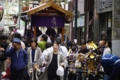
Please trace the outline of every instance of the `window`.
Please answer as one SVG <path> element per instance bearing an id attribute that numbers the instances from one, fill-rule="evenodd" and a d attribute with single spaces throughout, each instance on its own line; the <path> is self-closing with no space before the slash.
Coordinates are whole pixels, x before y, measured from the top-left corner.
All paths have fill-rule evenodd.
<path id="1" fill-rule="evenodd" d="M 110 12 L 108 15 L 108 28 L 111 28 L 112 26 L 112 14 Z"/>

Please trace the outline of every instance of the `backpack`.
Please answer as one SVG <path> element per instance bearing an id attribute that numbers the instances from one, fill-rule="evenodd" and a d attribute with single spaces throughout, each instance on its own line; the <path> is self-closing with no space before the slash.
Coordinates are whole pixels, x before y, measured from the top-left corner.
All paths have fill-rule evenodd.
<path id="1" fill-rule="evenodd" d="M 69 61 L 75 62 L 76 60 L 76 54 L 74 54 L 70 53 L 69 56 L 68 62 Z"/>

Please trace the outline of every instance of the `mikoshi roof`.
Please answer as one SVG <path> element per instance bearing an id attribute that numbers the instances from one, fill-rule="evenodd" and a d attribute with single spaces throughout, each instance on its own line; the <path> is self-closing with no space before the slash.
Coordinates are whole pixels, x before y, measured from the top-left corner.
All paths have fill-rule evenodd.
<path id="1" fill-rule="evenodd" d="M 27 15 L 31 15 L 46 9 L 51 7 L 52 8 L 66 15 L 66 16 L 73 17 L 73 14 L 70 12 L 66 10 L 52 2 L 47 2 L 49 3 L 45 3 L 41 4 L 38 6 L 29 10 L 28 10 L 23 13 L 27 13 Z"/>

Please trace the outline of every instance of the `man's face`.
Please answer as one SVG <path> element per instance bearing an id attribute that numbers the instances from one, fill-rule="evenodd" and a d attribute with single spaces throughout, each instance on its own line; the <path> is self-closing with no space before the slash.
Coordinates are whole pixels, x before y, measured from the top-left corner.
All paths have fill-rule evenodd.
<path id="1" fill-rule="evenodd" d="M 13 43 L 13 47 L 17 50 L 20 49 L 21 45 L 18 43 Z"/>
<path id="2" fill-rule="evenodd" d="M 102 40 L 102 41 L 101 45 L 104 46 L 105 44 L 105 40 Z"/>
<path id="3" fill-rule="evenodd" d="M 101 40 L 99 43 L 99 46 L 102 46 L 103 44 L 103 42 Z"/>
<path id="4" fill-rule="evenodd" d="M 82 44 L 81 47 L 83 49 L 87 48 L 86 47 L 86 45 Z"/>

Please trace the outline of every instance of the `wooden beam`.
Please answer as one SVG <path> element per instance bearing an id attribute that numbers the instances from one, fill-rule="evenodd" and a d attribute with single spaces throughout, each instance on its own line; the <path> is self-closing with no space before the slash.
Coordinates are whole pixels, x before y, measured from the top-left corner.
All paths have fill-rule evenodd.
<path id="1" fill-rule="evenodd" d="M 25 12 L 29 15 L 30 15 L 38 12 L 47 8 L 51 6 L 51 4 L 49 3 L 45 4 L 42 5 L 37 7 L 27 11 Z"/>
<path id="2" fill-rule="evenodd" d="M 43 10 L 39 12 L 44 12 L 47 13 L 45 12 L 50 13 L 62 13 L 60 11 L 56 10 Z"/>
<path id="3" fill-rule="evenodd" d="M 64 27 L 62 27 L 62 42 L 64 45 Z"/>
<path id="4" fill-rule="evenodd" d="M 41 0 L 40 3 L 40 4 L 45 3 L 45 0 Z"/>
<path id="5" fill-rule="evenodd" d="M 50 7 L 47 9 L 52 10 L 56 10 L 54 8 Z"/>
<path id="6" fill-rule="evenodd" d="M 26 35 L 27 27 L 27 22 L 25 20 L 25 30 L 24 35 Z"/>
<path id="7" fill-rule="evenodd" d="M 49 0 L 47 1 L 53 2 L 53 0 Z"/>
<path id="8" fill-rule="evenodd" d="M 66 15 L 71 18 L 72 16 L 73 18 L 73 14 L 70 12 L 57 5 L 52 2 L 53 3 L 50 2 L 46 2 L 48 3 L 41 4 L 41 5 L 30 10 L 24 12 L 27 13 L 29 15 L 42 11 L 47 12 L 45 13 L 49 13 L 52 12 L 50 13 L 54 12 L 62 14 L 60 13 L 62 13 Z M 48 10 L 49 11 L 46 10 L 47 8 Z"/>
<path id="9" fill-rule="evenodd" d="M 37 27 L 34 26 L 34 37 L 36 37 Z"/>

